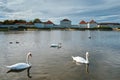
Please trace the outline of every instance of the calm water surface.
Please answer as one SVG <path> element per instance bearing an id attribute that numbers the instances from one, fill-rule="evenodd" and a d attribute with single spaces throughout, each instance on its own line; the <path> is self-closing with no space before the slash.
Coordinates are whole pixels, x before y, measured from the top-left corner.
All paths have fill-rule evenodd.
<path id="1" fill-rule="evenodd" d="M 55 30 L 53 31 L 28 31 L 24 32 L 20 31 L 16 32 L 12 31 L 13 32 L 0 32 L 0 80 L 120 80 L 120 32 L 110 31 L 63 31 Z M 29 72 L 29 74 L 26 70 L 19 72 L 15 72 L 5 73 L 9 70 L 4 66 L 14 64 L 20 62 L 25 62 L 26 54 L 30 51 L 31 51 L 33 56 L 30 60 L 32 67 Z M 71 56 L 80 56 L 85 57 L 85 52 L 88 51 L 90 55 L 89 58 L 89 62 L 90 62 L 89 66 L 82 64 L 76 65 L 76 63 L 72 60 Z M 61 42 L 63 47 L 59 49 L 55 48 L 50 48 L 50 44 L 54 43 L 58 43 Z M 33 78 L 28 78 L 28 74 L 32 77 Z M 87 38 L 91 35 L 91 39 Z M 12 42 L 12 44 L 9 43 Z M 15 42 L 20 42 L 18 43 Z"/>

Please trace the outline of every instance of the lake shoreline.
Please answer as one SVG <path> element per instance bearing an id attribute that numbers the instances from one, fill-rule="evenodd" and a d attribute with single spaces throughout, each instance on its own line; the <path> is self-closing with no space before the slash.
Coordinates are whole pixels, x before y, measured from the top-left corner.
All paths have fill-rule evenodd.
<path id="1" fill-rule="evenodd" d="M 115 30 L 116 31 L 120 31 L 117 29 L 113 29 L 108 27 L 104 28 L 37 28 L 33 27 L 30 27 L 26 28 L 0 28 L 0 31 L 34 31 L 47 30 L 58 30 L 71 31 L 76 30 L 81 31 L 90 30 L 94 30 L 107 31 L 111 31 Z"/>

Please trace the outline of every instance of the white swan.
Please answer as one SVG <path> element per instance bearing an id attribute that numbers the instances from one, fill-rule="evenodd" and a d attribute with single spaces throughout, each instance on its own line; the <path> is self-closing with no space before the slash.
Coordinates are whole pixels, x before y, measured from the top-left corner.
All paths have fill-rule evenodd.
<path id="1" fill-rule="evenodd" d="M 61 48 L 62 47 L 61 44 L 63 43 L 60 43 L 56 44 L 51 44 L 50 47 L 54 47 Z"/>
<path id="2" fill-rule="evenodd" d="M 31 67 L 31 64 L 29 62 L 29 57 L 31 56 L 32 58 L 32 55 L 30 51 L 27 55 L 26 59 L 26 63 L 17 63 L 13 65 L 9 66 L 5 66 L 11 70 L 21 70 L 26 69 Z"/>
<path id="3" fill-rule="evenodd" d="M 89 60 L 88 59 L 89 54 L 90 53 L 86 52 L 86 59 L 83 58 L 78 56 L 77 57 L 73 57 L 72 55 L 73 60 L 79 63 L 82 63 L 89 64 Z"/>

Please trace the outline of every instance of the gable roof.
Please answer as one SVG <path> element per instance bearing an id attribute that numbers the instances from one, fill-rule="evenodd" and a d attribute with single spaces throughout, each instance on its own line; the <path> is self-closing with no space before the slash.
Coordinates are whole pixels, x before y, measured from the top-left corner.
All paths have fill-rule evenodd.
<path id="1" fill-rule="evenodd" d="M 92 20 L 88 23 L 96 23 L 96 21 Z"/>
<path id="2" fill-rule="evenodd" d="M 83 19 L 79 24 L 87 24 L 87 21 L 86 23 Z"/>
<path id="3" fill-rule="evenodd" d="M 46 22 L 44 23 L 46 24 L 53 24 L 53 22 L 49 20 Z"/>
<path id="4" fill-rule="evenodd" d="M 61 21 L 71 21 L 68 19 L 64 19 Z"/>

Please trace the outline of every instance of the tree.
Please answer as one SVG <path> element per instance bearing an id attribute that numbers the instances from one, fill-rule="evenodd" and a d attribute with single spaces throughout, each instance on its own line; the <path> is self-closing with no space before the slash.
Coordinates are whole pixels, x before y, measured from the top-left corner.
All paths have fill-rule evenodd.
<path id="1" fill-rule="evenodd" d="M 6 25 L 10 24 L 14 24 L 14 20 L 4 20 L 3 24 L 8 24 Z"/>
<path id="2" fill-rule="evenodd" d="M 37 18 L 33 20 L 33 23 L 41 23 L 40 19 Z"/>

